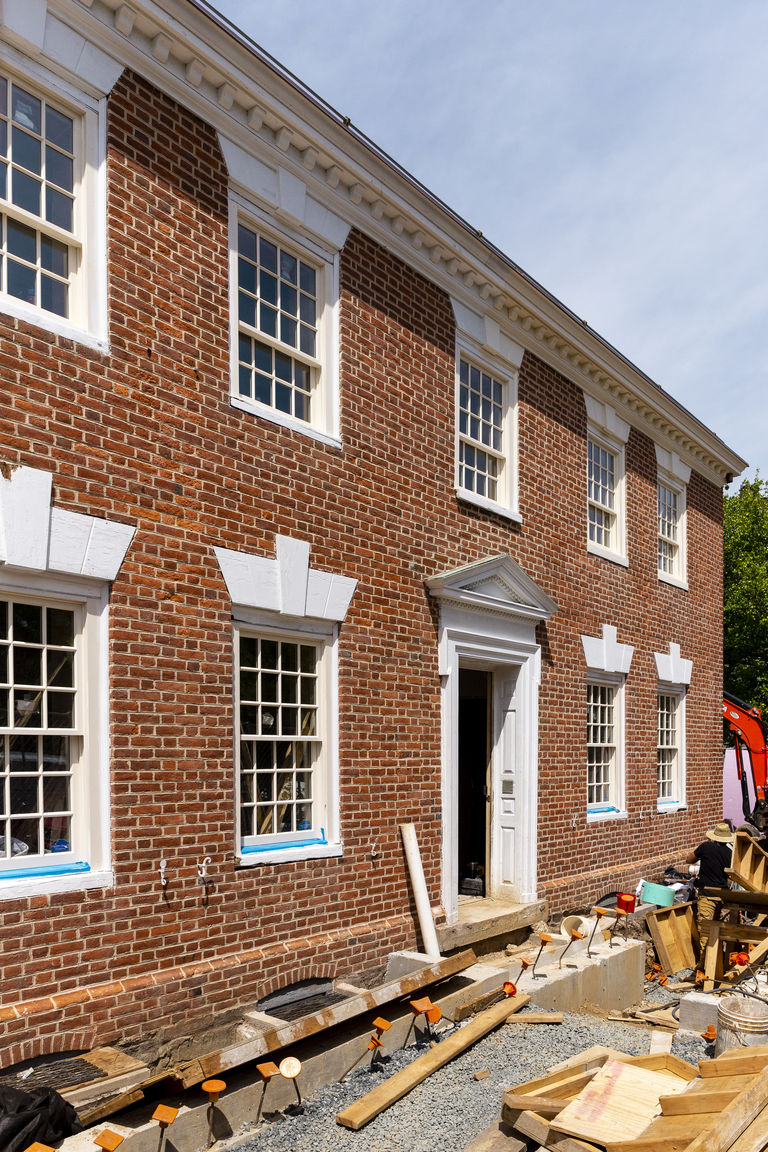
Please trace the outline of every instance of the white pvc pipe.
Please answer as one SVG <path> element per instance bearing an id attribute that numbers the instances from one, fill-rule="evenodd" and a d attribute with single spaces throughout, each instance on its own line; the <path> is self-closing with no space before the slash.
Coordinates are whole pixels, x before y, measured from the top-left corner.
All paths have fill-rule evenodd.
<path id="1" fill-rule="evenodd" d="M 418 920 L 425 951 L 430 957 L 439 958 L 441 955 L 428 895 L 422 862 L 414 823 L 400 824 L 400 830 L 402 838 L 417 910 Z"/>

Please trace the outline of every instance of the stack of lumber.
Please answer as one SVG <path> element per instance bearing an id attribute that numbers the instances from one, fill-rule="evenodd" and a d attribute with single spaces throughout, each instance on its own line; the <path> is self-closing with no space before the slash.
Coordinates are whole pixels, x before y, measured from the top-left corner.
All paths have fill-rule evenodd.
<path id="1" fill-rule="evenodd" d="M 716 1059 L 702 1060 L 697 1068 L 667 1053 L 632 1058 L 606 1049 L 589 1051 L 539 1079 L 514 1086 L 504 1093 L 502 1119 L 521 1140 L 531 1140 L 554 1152 L 761 1152 L 768 1144 L 768 1046 L 728 1050 Z"/>

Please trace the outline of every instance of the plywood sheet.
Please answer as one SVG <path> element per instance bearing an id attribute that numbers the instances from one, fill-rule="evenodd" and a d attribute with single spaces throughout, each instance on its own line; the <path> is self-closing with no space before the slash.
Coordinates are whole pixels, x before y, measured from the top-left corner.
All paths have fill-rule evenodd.
<path id="1" fill-rule="evenodd" d="M 662 1095 L 670 1095 L 683 1090 L 687 1082 L 672 1072 L 642 1068 L 616 1061 L 608 1061 L 592 1080 L 559 1114 L 551 1126 L 553 1130 L 605 1145 L 616 1140 L 629 1140 L 639 1137 L 659 1113 L 659 1100 Z"/>

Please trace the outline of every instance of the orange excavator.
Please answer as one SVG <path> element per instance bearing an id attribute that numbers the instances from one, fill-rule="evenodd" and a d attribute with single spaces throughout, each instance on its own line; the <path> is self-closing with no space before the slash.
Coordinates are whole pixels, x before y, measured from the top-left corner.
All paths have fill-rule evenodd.
<path id="1" fill-rule="evenodd" d="M 723 717 L 734 737 L 738 776 L 741 788 L 744 817 L 764 836 L 768 835 L 768 803 L 766 799 L 767 773 L 767 761 L 766 748 L 768 737 L 759 709 L 751 707 L 736 697 L 723 692 Z M 748 764 L 755 796 L 754 807 L 750 810 L 751 801 L 745 762 Z"/>

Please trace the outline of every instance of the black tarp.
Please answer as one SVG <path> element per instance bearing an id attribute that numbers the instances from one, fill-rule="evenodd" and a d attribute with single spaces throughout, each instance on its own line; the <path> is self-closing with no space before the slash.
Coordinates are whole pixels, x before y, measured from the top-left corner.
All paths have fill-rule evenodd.
<path id="1" fill-rule="evenodd" d="M 5 1152 L 22 1152 L 35 1141 L 50 1145 L 83 1130 L 74 1108 L 52 1089 L 44 1088 L 25 1090 L 6 1085 L 0 1085 L 0 1151 Z"/>

